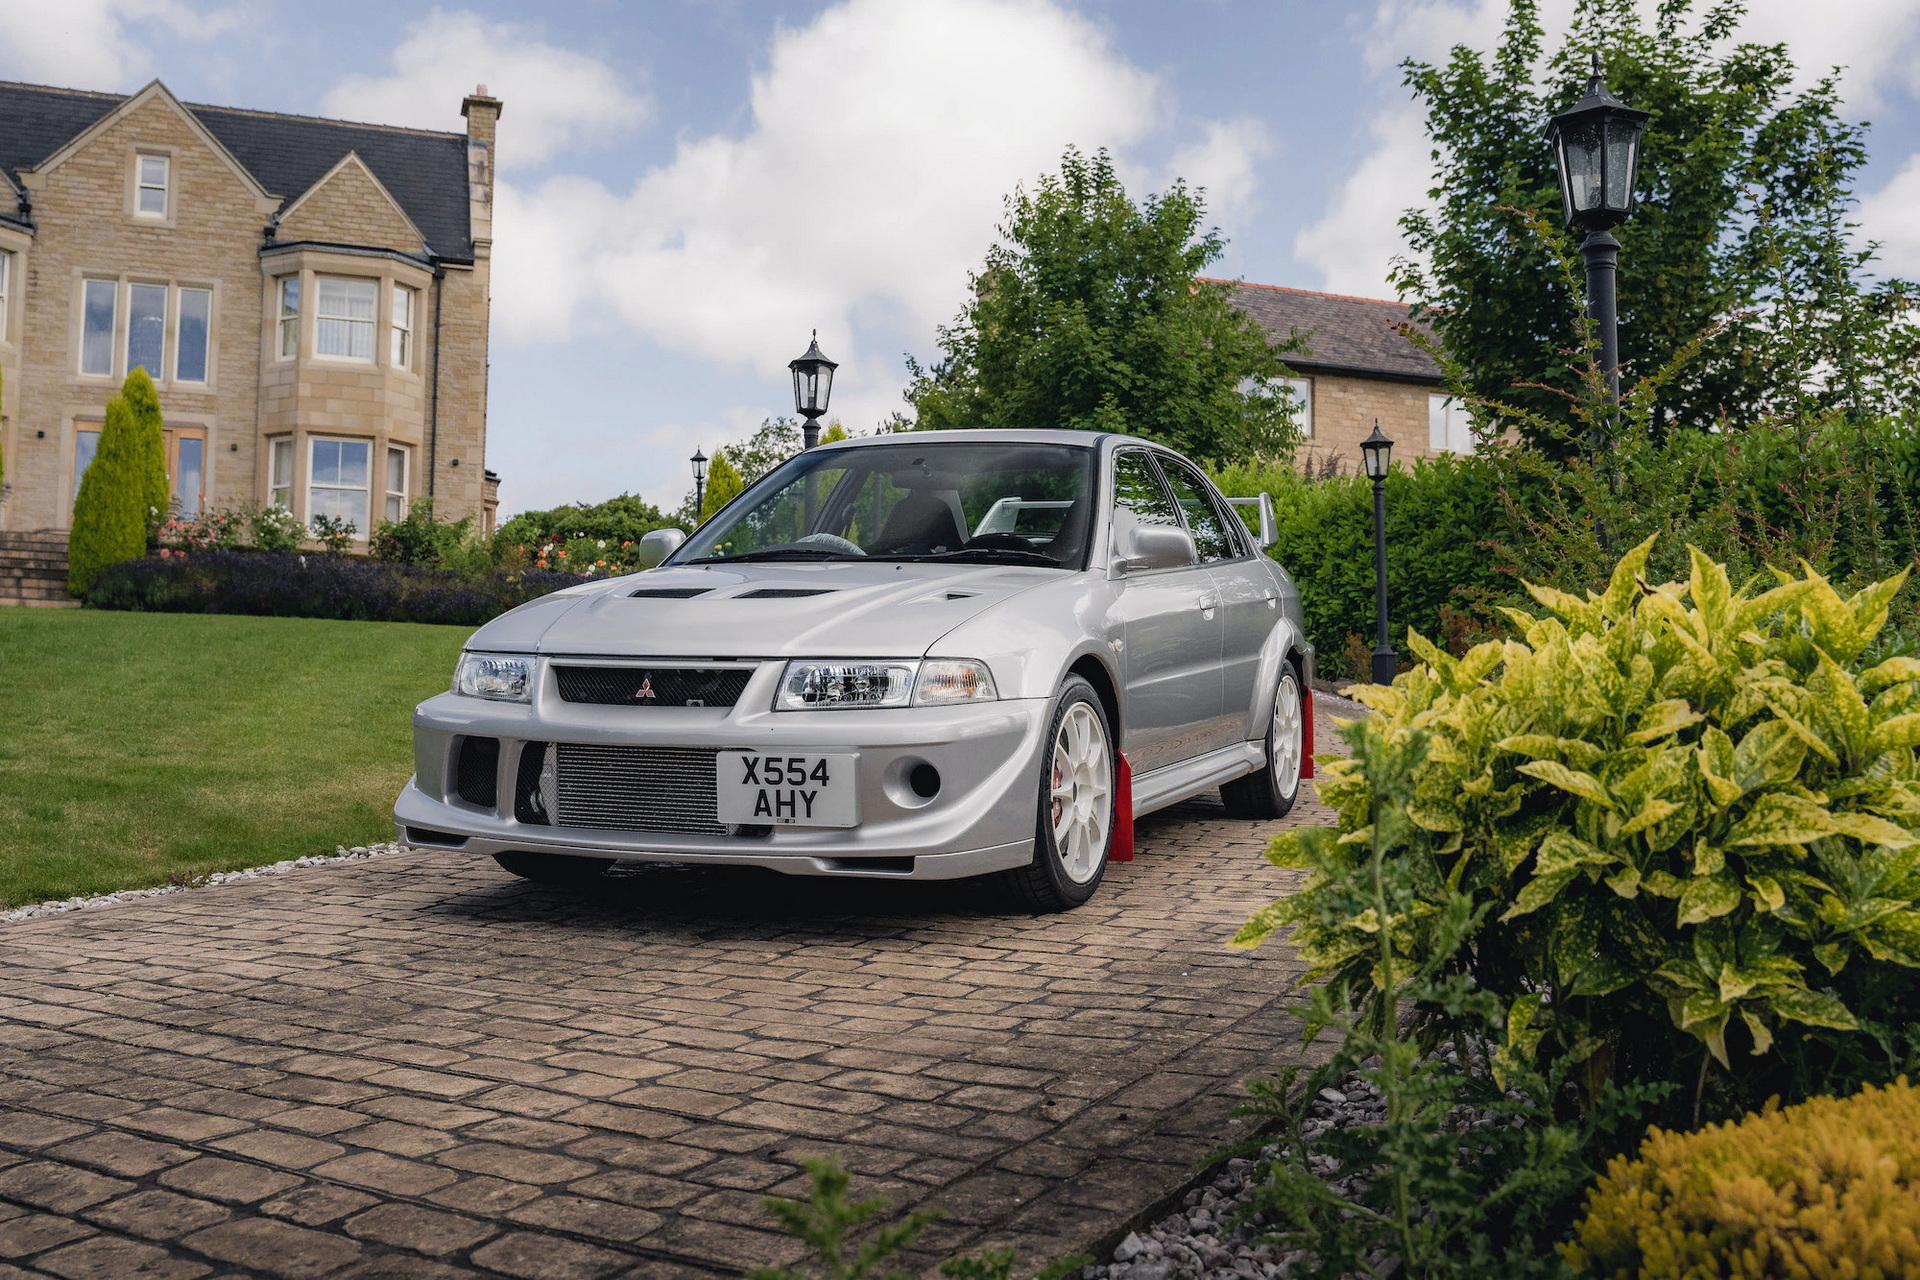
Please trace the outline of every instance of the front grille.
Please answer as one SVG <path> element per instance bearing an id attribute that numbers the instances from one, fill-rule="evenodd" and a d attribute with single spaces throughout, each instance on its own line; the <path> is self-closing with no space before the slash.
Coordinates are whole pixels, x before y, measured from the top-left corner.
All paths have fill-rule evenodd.
<path id="1" fill-rule="evenodd" d="M 727 831 L 717 820 L 715 749 L 559 743 L 553 747 L 557 825 L 567 827 L 721 835 Z"/>
<path id="2" fill-rule="evenodd" d="M 753 673 L 751 667 L 686 668 L 607 667 L 555 665 L 554 670 L 560 697 L 567 702 L 650 707 L 698 706 L 729 708 L 735 705 Z"/>
<path id="3" fill-rule="evenodd" d="M 485 808 L 493 808 L 497 802 L 497 775 L 500 741 L 491 737 L 462 737 L 459 741 L 456 759 L 456 791 L 460 798 L 468 803 Z"/>

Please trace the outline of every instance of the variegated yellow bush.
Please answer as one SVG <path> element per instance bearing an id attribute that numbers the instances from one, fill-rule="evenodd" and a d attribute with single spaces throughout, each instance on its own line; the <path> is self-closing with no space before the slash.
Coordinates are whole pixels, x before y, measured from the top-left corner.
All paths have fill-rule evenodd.
<path id="1" fill-rule="evenodd" d="M 1617 1280 L 1889 1280 L 1920 1275 L 1920 1094 L 1904 1080 L 1843 1099 L 1826 1097 L 1685 1135 L 1653 1130 L 1635 1159 L 1617 1156 L 1588 1199 L 1587 1211 L 1566 1251 L 1568 1262 L 1587 1275 Z"/>
<path id="2" fill-rule="evenodd" d="M 1920 965 L 1920 767 L 1920 659 L 1863 662 L 1905 575 L 1844 597 L 1812 570 L 1735 591 L 1723 567 L 1694 551 L 1690 580 L 1651 586 L 1640 579 L 1652 541 L 1623 557 L 1606 591 L 1583 598 L 1533 587 L 1549 617 L 1510 611 L 1521 638 L 1483 644 L 1457 659 L 1410 635 L 1421 663 L 1388 686 L 1357 691 L 1375 713 L 1354 727 L 1356 758 L 1321 757 L 1321 794 L 1340 812 L 1339 832 L 1289 832 L 1274 844 L 1273 861 L 1314 869 L 1305 890 L 1256 914 L 1237 940 L 1250 946 L 1285 924 L 1319 978 L 1332 978 L 1360 1001 L 1384 984 L 1378 930 L 1390 929 L 1396 956 L 1428 957 L 1443 902 L 1466 894 L 1480 916 L 1451 964 L 1508 1003 L 1507 1063 L 1540 1055 L 1581 1063 L 1589 1096 L 1614 1078 L 1675 1078 L 1687 1043 L 1703 1044 L 1724 1067 L 1735 1053 L 1766 1054 L 1784 1028 L 1851 1032 L 1868 1011 L 1849 1007 L 1850 981 Z M 1411 763 L 1412 795 L 1389 858 L 1411 860 L 1427 904 L 1382 922 L 1342 889 L 1364 863 L 1372 836 L 1373 771 L 1395 758 Z"/>

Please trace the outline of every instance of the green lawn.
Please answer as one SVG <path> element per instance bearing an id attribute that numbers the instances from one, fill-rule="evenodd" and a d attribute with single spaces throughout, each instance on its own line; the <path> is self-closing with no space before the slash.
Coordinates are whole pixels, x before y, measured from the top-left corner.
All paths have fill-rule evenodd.
<path id="1" fill-rule="evenodd" d="M 136 887 L 392 838 L 391 804 L 411 772 L 410 711 L 417 701 L 445 689 L 467 628 L 283 618 L 155 614 L 0 607 L 0 903 L 13 904 Z"/>

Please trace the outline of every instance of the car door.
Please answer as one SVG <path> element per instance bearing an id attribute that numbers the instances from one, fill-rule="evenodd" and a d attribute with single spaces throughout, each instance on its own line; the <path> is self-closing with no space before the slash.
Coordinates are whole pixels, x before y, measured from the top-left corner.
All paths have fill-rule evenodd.
<path id="1" fill-rule="evenodd" d="M 1278 614 L 1278 593 L 1252 553 L 1239 521 L 1226 512 L 1210 485 L 1195 468 L 1167 454 L 1154 455 L 1194 542 L 1198 558 L 1212 580 L 1222 631 L 1221 659 L 1222 713 L 1208 733 L 1209 750 L 1224 747 L 1246 740 L 1262 648 Z"/>
<path id="2" fill-rule="evenodd" d="M 1121 658 L 1126 689 L 1122 746 L 1134 771 L 1143 774 L 1205 752 L 1222 713 L 1220 661 L 1223 632 L 1212 575 L 1198 563 L 1189 566 L 1130 572 L 1120 579 L 1116 606 L 1123 638 Z M 1129 531 L 1138 525 L 1182 526 L 1178 511 L 1146 450 L 1123 450 L 1115 456 L 1110 521 L 1116 556 L 1124 554 Z"/>

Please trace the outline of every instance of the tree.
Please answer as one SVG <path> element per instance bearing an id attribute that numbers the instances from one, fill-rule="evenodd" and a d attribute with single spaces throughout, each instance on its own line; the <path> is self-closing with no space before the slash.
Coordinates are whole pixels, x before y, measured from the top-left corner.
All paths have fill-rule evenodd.
<path id="1" fill-rule="evenodd" d="M 703 523 L 734 497 L 743 491 L 748 483 L 732 464 L 726 449 L 716 449 L 710 464 L 698 522 Z"/>
<path id="2" fill-rule="evenodd" d="M 652 504 L 635 495 L 623 494 L 594 505 L 569 504 L 547 510 L 518 513 L 499 527 L 493 539 L 498 549 L 563 541 L 584 537 L 616 543 L 637 542 L 647 533 L 675 523 Z"/>
<path id="3" fill-rule="evenodd" d="M 1725 0 L 1696 13 L 1697 0 L 1661 0 L 1648 20 L 1637 0 L 1577 0 L 1564 40 L 1548 55 L 1535 0 L 1511 0 L 1503 37 L 1489 56 L 1459 45 L 1441 66 L 1407 60 L 1406 82 L 1426 108 L 1437 177 L 1430 211 L 1409 211 L 1400 221 L 1412 255 L 1395 269 L 1395 284 L 1441 335 L 1470 392 L 1554 416 L 1580 388 L 1573 330 L 1585 304 L 1514 211 L 1558 212 L 1558 182 L 1543 123 L 1583 93 L 1592 50 L 1600 51 L 1607 86 L 1628 103 L 1651 112 L 1642 147 L 1638 210 L 1615 234 L 1622 244 L 1619 295 L 1621 352 L 1630 374 L 1650 375 L 1702 334 L 1715 331 L 1660 392 L 1654 430 L 1826 406 L 1881 413 L 1910 381 L 1916 333 L 1905 317 L 1912 285 L 1867 280 L 1873 249 L 1851 241 L 1849 182 L 1865 159 L 1864 126 L 1841 121 L 1835 75 L 1794 94 L 1787 48 L 1738 42 L 1743 4 Z"/>
<path id="4" fill-rule="evenodd" d="M 121 395 L 131 412 L 134 428 L 134 464 L 142 497 L 142 518 L 144 524 L 155 524 L 168 518 L 172 500 L 166 466 L 163 416 L 156 388 L 144 367 L 136 366 L 125 378 Z"/>
<path id="5" fill-rule="evenodd" d="M 104 569 L 113 564 L 140 557 L 146 549 L 148 524 L 144 505 L 147 499 L 143 469 L 144 459 L 134 413 L 125 398 L 117 395 L 108 403 L 94 458 L 83 475 L 76 499 L 68 552 L 70 592 L 84 597 Z"/>
<path id="6" fill-rule="evenodd" d="M 1229 303 L 1227 286 L 1196 280 L 1203 269 L 1220 257 L 1225 244 L 1217 230 L 1202 230 L 1204 198 L 1181 183 L 1136 205 L 1128 196 L 1104 150 L 1089 158 L 1069 148 L 1057 173 L 1043 176 L 1032 194 L 1020 188 L 1006 201 L 1007 219 L 973 282 L 973 296 L 953 324 L 938 330 L 942 356 L 929 368 L 908 357 L 908 396 L 922 428 L 1000 427 L 1111 430 L 1153 437 L 1200 459 L 1223 461 L 1288 453 L 1297 437 L 1290 399 L 1274 381 L 1286 372 L 1259 324 Z"/>

